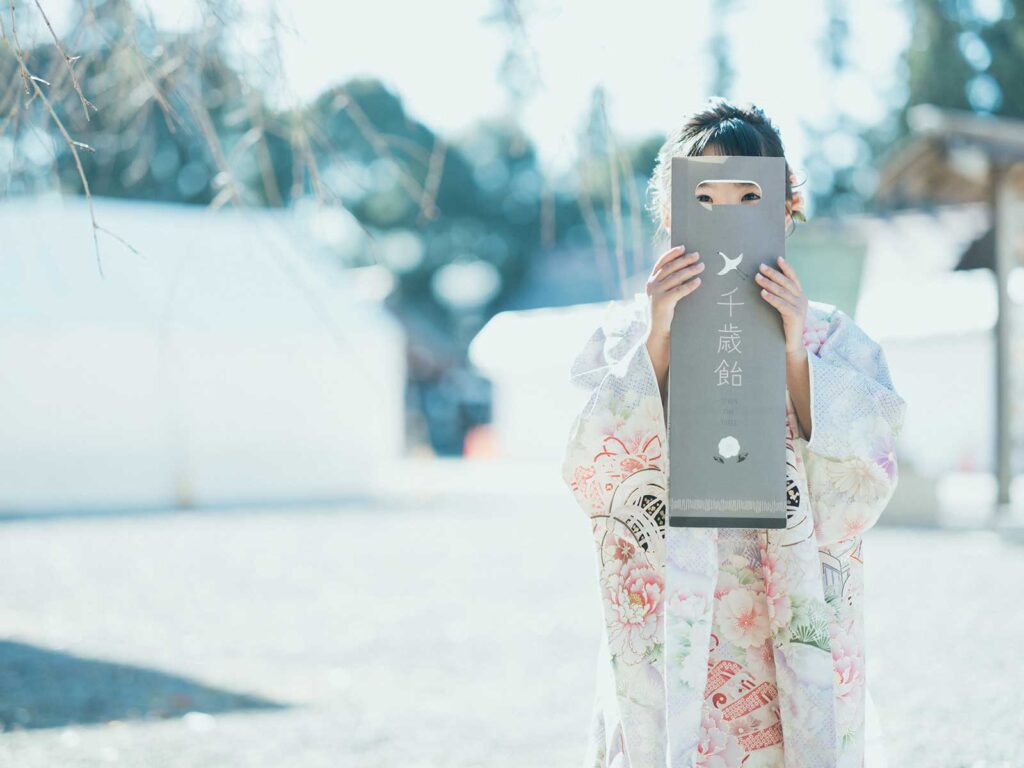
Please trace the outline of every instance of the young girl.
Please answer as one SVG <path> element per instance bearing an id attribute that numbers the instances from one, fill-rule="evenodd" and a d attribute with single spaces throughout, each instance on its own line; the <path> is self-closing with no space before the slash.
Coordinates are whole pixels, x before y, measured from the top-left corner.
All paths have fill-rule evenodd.
<path id="1" fill-rule="evenodd" d="M 779 310 L 786 338 L 787 524 L 786 529 L 666 527 L 667 455 L 665 407 L 671 320 L 677 303 L 699 288 L 703 257 L 680 246 L 665 251 L 655 263 L 645 293 L 610 303 L 604 320 L 574 361 L 570 377 L 590 395 L 572 424 L 561 474 L 592 525 L 605 624 L 598 663 L 597 692 L 585 766 L 607 768 L 861 768 L 864 759 L 865 683 L 862 533 L 876 522 L 898 483 L 894 444 L 904 421 L 906 402 L 895 392 L 882 350 L 840 308 L 807 299 L 794 269 L 780 258 L 778 271 L 763 264 L 757 277 L 763 299 Z M 713 99 L 662 146 L 652 181 L 656 222 L 669 231 L 671 157 L 708 154 L 784 156 L 779 132 L 758 107 Z M 752 203 L 758 195 L 748 187 L 718 181 L 697 190 L 705 204 Z M 800 200 L 787 165 L 786 227 L 800 214 Z"/>

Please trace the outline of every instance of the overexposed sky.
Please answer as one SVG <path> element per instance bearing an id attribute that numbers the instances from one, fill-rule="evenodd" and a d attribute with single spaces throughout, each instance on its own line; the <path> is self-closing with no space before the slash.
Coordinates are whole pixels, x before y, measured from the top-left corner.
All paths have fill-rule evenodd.
<path id="1" fill-rule="evenodd" d="M 536 53 L 542 84 L 525 109 L 524 120 L 548 167 L 559 170 L 573 161 L 579 129 L 589 109 L 592 89 L 600 83 L 606 88 L 612 125 L 623 139 L 667 132 L 710 94 L 711 61 L 706 42 L 710 21 L 710 1 L 644 0 L 628 4 L 606 0 L 555 0 L 523 4 L 527 39 Z M 284 36 L 285 61 L 291 86 L 299 98 L 309 98 L 322 88 L 356 74 L 377 75 L 395 88 L 412 114 L 440 132 L 453 135 L 479 117 L 502 113 L 509 104 L 496 75 L 507 45 L 504 30 L 482 21 L 491 8 L 491 2 L 463 0 L 410 3 L 399 0 L 329 4 L 313 0 L 288 0 L 288 14 L 295 32 Z M 897 87 L 897 63 L 910 35 L 901 0 L 883 0 L 849 5 L 851 27 L 850 58 L 860 73 L 835 82 L 825 74 L 819 52 L 825 5 L 818 0 L 792 0 L 786 4 L 738 3 L 727 24 L 736 78 L 733 98 L 754 100 L 779 125 L 791 159 L 799 165 L 806 149 L 799 121 L 825 121 L 838 106 L 867 120 L 881 119 L 885 111 L 886 90 Z"/>
<path id="2" fill-rule="evenodd" d="M 493 0 L 438 0 L 419 4 L 404 0 L 340 0 L 243 0 L 238 4 L 250 21 L 238 36 L 255 63 L 267 38 L 269 8 L 284 22 L 279 37 L 285 72 L 278 99 L 305 102 L 325 88 L 358 75 L 378 76 L 398 93 L 410 114 L 450 138 L 479 118 L 502 114 L 508 107 L 507 94 L 496 77 L 508 44 L 506 29 L 484 21 L 493 9 Z M 610 119 L 621 140 L 667 132 L 710 94 L 711 60 L 707 47 L 711 0 L 641 0 L 628 4 L 606 0 L 522 1 L 527 40 L 539 65 L 541 83 L 522 116 L 546 166 L 555 172 L 573 165 L 578 135 L 596 84 L 606 87 Z M 824 68 L 820 53 L 826 6 L 822 0 L 791 0 L 784 4 L 736 2 L 727 22 L 736 80 L 731 98 L 758 102 L 781 130 L 790 161 L 799 169 L 807 149 L 800 122 L 822 123 L 839 108 L 868 122 L 881 118 L 898 82 L 898 59 L 910 36 L 902 0 L 883 0 L 847 5 L 851 26 L 849 55 L 856 71 L 835 82 Z M 185 27 L 196 19 L 195 0 L 147 0 L 149 9 L 160 24 Z M 41 0 L 56 16 L 69 0 Z"/>

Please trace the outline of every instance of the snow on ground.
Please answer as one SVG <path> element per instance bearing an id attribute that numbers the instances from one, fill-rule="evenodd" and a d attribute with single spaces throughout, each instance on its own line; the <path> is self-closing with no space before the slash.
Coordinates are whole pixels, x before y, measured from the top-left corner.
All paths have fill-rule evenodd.
<path id="1" fill-rule="evenodd" d="M 128 766 L 142 768 L 373 767 L 576 766 L 582 756 L 590 710 L 599 616 L 588 528 L 568 494 L 522 465 L 515 476 L 459 474 L 463 487 L 410 475 L 406 492 L 379 506 L 346 505 L 9 520 L 0 524 L 0 723 L 0 765 L 21 768 Z M 1024 582 L 1024 549 L 989 532 L 875 528 L 865 537 L 868 673 L 889 766 L 905 768 L 989 768 L 1024 765 L 1024 670 L 1018 651 L 1024 624 L 1017 587 Z"/>

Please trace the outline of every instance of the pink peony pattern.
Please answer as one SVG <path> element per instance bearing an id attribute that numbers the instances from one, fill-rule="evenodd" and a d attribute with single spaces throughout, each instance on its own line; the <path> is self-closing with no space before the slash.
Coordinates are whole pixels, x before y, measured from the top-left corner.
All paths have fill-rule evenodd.
<path id="1" fill-rule="evenodd" d="M 825 465 L 829 477 L 829 481 L 836 492 L 855 498 L 876 499 L 885 494 L 889 486 L 889 479 L 884 469 L 874 462 L 856 458 L 845 462 L 835 462 Z"/>
<path id="2" fill-rule="evenodd" d="M 760 680 L 775 680 L 774 655 L 772 641 L 770 637 L 761 643 L 747 648 L 745 656 L 746 665 L 754 677 Z"/>
<path id="3" fill-rule="evenodd" d="M 864 661 L 861 648 L 847 627 L 842 623 L 838 623 L 832 627 L 832 652 L 835 670 L 834 688 L 836 699 L 837 728 L 840 736 L 849 736 L 853 735 L 859 723 L 865 679 L 864 674 Z"/>
<path id="4" fill-rule="evenodd" d="M 697 749 L 697 768 L 734 768 L 739 765 L 744 756 L 744 751 L 737 738 L 731 734 L 727 727 L 721 712 L 713 707 L 705 707 L 702 712 L 701 729 L 701 736 Z"/>
<path id="5" fill-rule="evenodd" d="M 824 319 L 808 317 L 805 323 L 803 335 L 803 342 L 806 349 L 811 353 L 817 354 L 828 335 L 829 327 L 828 321 Z"/>
<path id="6" fill-rule="evenodd" d="M 784 578 L 781 572 L 782 565 L 779 560 L 769 553 L 762 544 L 762 560 L 765 584 L 765 596 L 769 617 L 773 617 L 778 624 L 787 625 L 792 621 L 792 609 L 790 596 L 783 590 Z"/>
<path id="7" fill-rule="evenodd" d="M 715 599 L 719 601 L 735 589 L 740 587 L 740 583 L 738 577 L 733 573 L 722 569 L 719 574 L 714 593 Z"/>
<path id="8" fill-rule="evenodd" d="M 688 623 L 692 623 L 698 620 L 703 616 L 707 603 L 708 596 L 693 592 L 676 592 L 669 595 L 667 603 L 667 613 L 677 619 Z"/>
<path id="9" fill-rule="evenodd" d="M 718 621 L 723 637 L 738 647 L 745 648 L 762 644 L 769 636 L 769 625 L 764 592 L 755 592 L 746 588 L 737 588 L 723 596 L 719 604 L 720 616 Z"/>
<path id="10" fill-rule="evenodd" d="M 611 653 L 627 663 L 636 663 L 659 643 L 664 587 L 662 575 L 651 565 L 633 560 L 623 562 L 613 559 L 606 564 L 603 577 L 607 602 L 611 609 L 611 621 L 608 627 L 608 639 Z"/>

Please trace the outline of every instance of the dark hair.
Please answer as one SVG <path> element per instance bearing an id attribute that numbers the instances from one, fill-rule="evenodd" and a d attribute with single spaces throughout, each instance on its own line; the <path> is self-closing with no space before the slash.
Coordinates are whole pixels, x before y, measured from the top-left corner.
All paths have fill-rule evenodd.
<path id="1" fill-rule="evenodd" d="M 711 150 L 720 155 L 785 157 L 780 131 L 757 105 L 749 102 L 737 105 L 722 97 L 710 97 L 705 106 L 691 114 L 677 130 L 673 132 L 659 150 L 654 170 L 648 185 L 648 191 L 653 193 L 649 208 L 655 223 L 660 229 L 664 213 L 670 204 L 671 161 L 673 157 L 702 155 Z M 791 167 L 786 162 L 786 200 L 792 200 Z"/>

